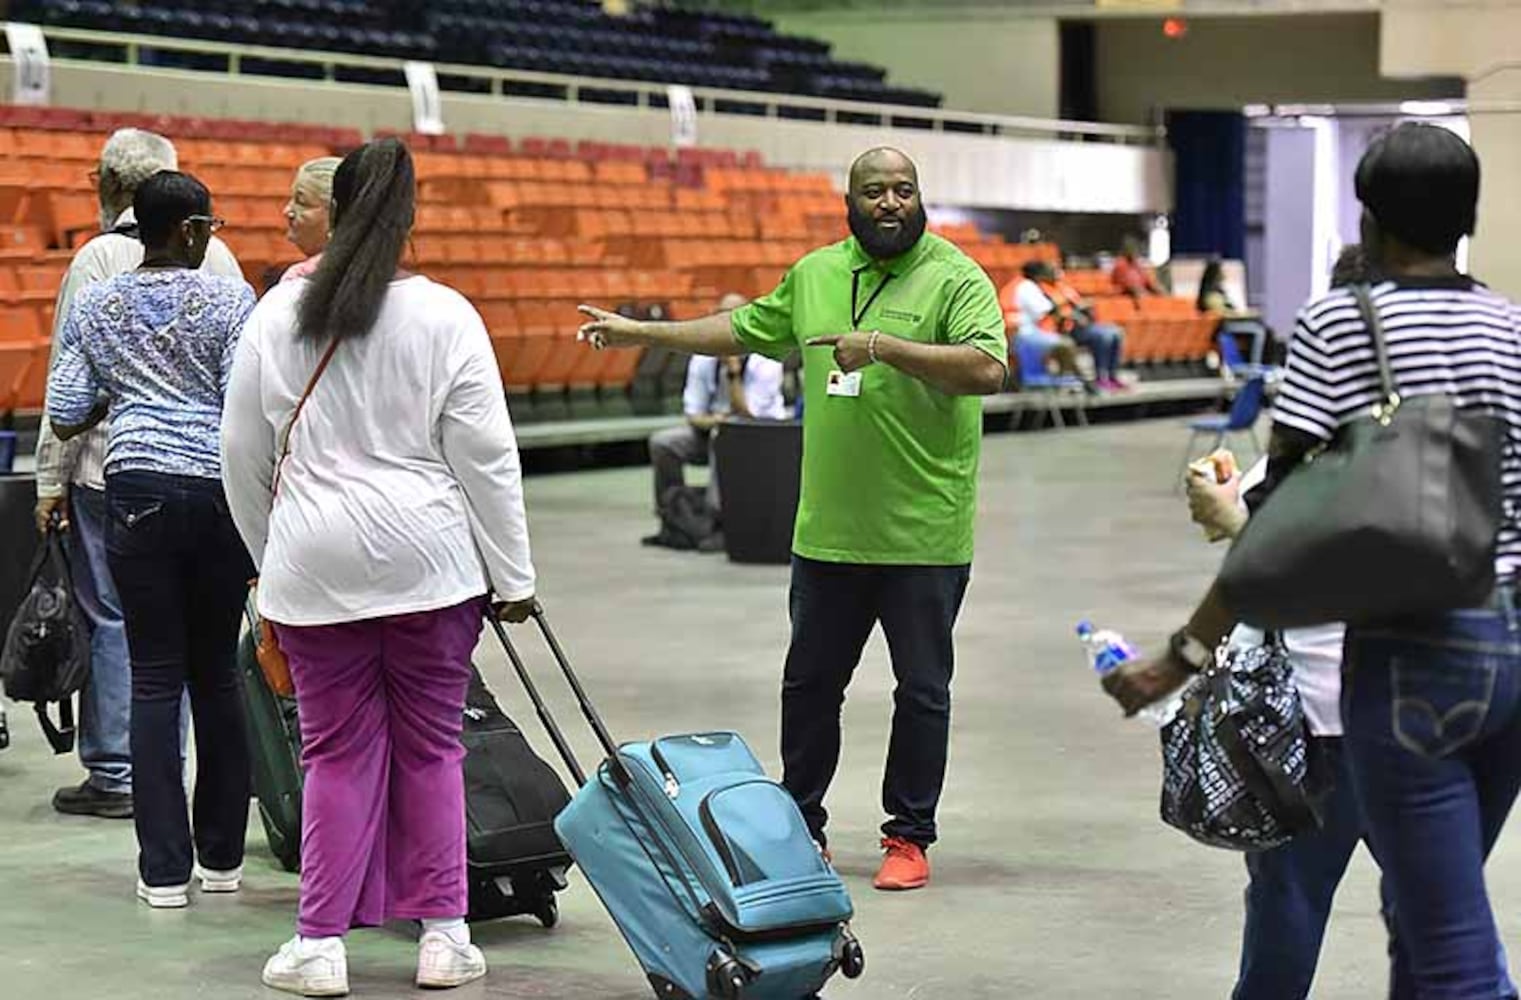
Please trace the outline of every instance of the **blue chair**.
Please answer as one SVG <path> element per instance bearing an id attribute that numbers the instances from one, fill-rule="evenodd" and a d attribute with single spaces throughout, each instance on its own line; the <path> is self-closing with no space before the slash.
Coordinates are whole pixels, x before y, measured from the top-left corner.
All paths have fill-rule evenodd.
<path id="1" fill-rule="evenodd" d="M 1043 411 L 1057 428 L 1065 428 L 1063 396 L 1072 396 L 1071 406 L 1079 425 L 1088 426 L 1086 393 L 1081 379 L 1070 375 L 1052 374 L 1046 368 L 1046 356 L 1039 344 L 1027 338 L 1016 335 L 1014 339 L 1015 358 L 1018 364 L 1020 391 L 1036 396 L 1043 405 Z"/>
<path id="2" fill-rule="evenodd" d="M 1267 331 L 1258 321 L 1241 321 L 1229 320 L 1222 323 L 1216 339 L 1223 370 L 1235 377 L 1249 379 L 1261 375 L 1274 382 L 1281 374 L 1276 366 L 1260 364 L 1260 358 Z M 1250 361 L 1243 357 L 1238 338 L 1244 324 L 1249 322 L 1255 323 L 1257 328 L 1246 331 L 1254 338 L 1254 358 Z"/>
<path id="3" fill-rule="evenodd" d="M 1263 454 L 1263 448 L 1256 431 L 1256 426 L 1264 406 L 1266 397 L 1266 377 L 1260 373 L 1248 379 L 1238 391 L 1227 414 L 1203 418 L 1190 422 L 1190 436 L 1176 480 L 1180 487 L 1190 460 L 1199 453 L 1194 449 L 1200 437 L 1213 435 L 1214 441 L 1209 450 L 1213 451 L 1226 444 L 1233 435 L 1245 434 L 1252 441 L 1255 451 L 1253 462 Z M 1249 463 L 1242 462 L 1240 467 L 1245 468 Z"/>

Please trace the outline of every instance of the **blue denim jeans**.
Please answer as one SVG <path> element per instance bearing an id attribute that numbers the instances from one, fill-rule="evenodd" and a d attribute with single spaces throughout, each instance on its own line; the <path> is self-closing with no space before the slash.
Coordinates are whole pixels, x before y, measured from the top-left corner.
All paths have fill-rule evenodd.
<path id="1" fill-rule="evenodd" d="M 1121 360 L 1122 348 L 1124 335 L 1120 328 L 1110 324 L 1095 323 L 1075 328 L 1072 333 L 1073 340 L 1090 351 L 1093 357 L 1097 378 L 1112 379 L 1116 376 Z"/>
<path id="2" fill-rule="evenodd" d="M 1515 994 L 1495 956 L 1503 953 L 1485 886 L 1484 865 L 1521 786 L 1521 639 L 1513 589 L 1505 584 L 1489 608 L 1460 611 L 1430 619 L 1349 630 L 1342 697 L 1347 750 L 1370 841 L 1382 867 L 1400 932 L 1391 996 L 1401 1000 L 1482 1000 Z"/>
<path id="3" fill-rule="evenodd" d="M 1231 1000 L 1302 1000 L 1309 995 L 1334 895 L 1352 856 L 1363 837 L 1364 827 L 1340 738 L 1312 740 L 1316 770 L 1330 786 L 1321 803 L 1323 826 L 1275 849 L 1245 855 L 1249 881 L 1245 896 L 1245 919 L 1239 975 Z"/>
<path id="4" fill-rule="evenodd" d="M 220 481 L 142 472 L 123 472 L 108 476 L 108 551 L 112 574 L 119 584 L 132 655 L 131 747 L 134 766 L 134 817 L 139 845 L 139 875 L 149 887 L 188 883 L 194 859 L 210 869 L 227 870 L 242 864 L 250 794 L 250 766 L 236 656 L 243 605 L 253 567 L 230 516 Z M 197 764 L 193 800 L 187 807 L 180 733 L 184 724 L 183 699 L 188 687 L 195 726 Z"/>
<path id="5" fill-rule="evenodd" d="M 133 790 L 130 742 L 131 668 L 121 605 L 107 564 L 106 541 L 107 514 L 105 492 L 76 486 L 70 491 L 70 531 L 67 536 L 77 599 L 92 628 L 90 678 L 80 695 L 79 758 L 89 773 L 90 784 L 103 791 L 129 793 Z"/>

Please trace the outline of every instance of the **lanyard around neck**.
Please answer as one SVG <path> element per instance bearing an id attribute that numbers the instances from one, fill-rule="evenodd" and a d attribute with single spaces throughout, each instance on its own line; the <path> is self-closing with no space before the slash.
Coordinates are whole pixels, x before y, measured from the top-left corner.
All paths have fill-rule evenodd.
<path id="1" fill-rule="evenodd" d="M 867 299 L 864 305 L 858 309 L 858 301 L 861 277 L 867 268 L 863 267 L 854 271 L 852 277 L 851 308 L 852 330 L 858 329 L 862 321 L 894 276 L 891 272 L 884 273 L 880 282 Z"/>

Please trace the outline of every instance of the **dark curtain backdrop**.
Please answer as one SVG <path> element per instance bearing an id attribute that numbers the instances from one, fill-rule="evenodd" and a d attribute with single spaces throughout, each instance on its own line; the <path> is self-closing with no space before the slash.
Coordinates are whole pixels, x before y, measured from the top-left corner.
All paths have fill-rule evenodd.
<path id="1" fill-rule="evenodd" d="M 1165 116 L 1169 142 L 1175 158 L 1176 206 L 1172 222 L 1171 240 L 1173 253 L 1188 255 L 1216 255 L 1243 260 L 1245 253 L 1244 163 L 1246 120 L 1240 113 L 1209 111 L 1172 111 Z"/>

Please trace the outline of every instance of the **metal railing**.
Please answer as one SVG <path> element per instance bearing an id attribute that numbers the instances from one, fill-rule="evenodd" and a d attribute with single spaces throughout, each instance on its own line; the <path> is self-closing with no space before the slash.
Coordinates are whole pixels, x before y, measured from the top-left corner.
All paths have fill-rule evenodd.
<path id="1" fill-rule="evenodd" d="M 1146 146 L 1161 144 L 1163 133 L 1159 128 L 1001 115 L 901 105 L 891 105 L 766 92 L 691 87 L 700 112 L 749 114 L 771 118 L 898 127 L 966 134 L 1020 136 Z M 144 58 L 145 53 L 169 53 L 225 59 L 223 69 L 188 69 L 237 76 L 272 76 L 262 64 L 318 67 L 322 77 L 309 82 L 354 83 L 344 78 L 345 71 L 397 74 L 398 83 L 407 60 L 342 53 L 234 44 L 210 40 L 109 32 L 44 25 L 42 31 L 52 51 L 61 49 L 72 54 L 54 58 L 61 65 L 120 65 L 185 70 L 180 66 L 167 67 Z M 615 104 L 645 108 L 665 108 L 667 96 L 666 83 L 577 76 L 475 65 L 435 63 L 443 92 L 485 93 L 500 98 L 525 95 L 601 106 Z M 81 47 L 100 50 L 100 58 L 81 58 L 73 54 Z"/>

